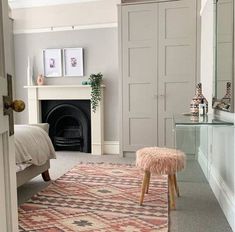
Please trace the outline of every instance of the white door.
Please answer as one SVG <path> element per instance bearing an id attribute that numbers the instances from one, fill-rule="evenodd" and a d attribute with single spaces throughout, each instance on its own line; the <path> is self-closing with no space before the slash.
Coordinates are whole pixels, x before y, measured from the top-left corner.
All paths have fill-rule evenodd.
<path id="1" fill-rule="evenodd" d="M 159 96 L 158 101 L 158 145 L 161 146 L 172 147 L 174 143 L 172 133 L 172 114 L 180 114 L 184 112 L 189 112 L 189 108 L 191 100 L 194 95 L 196 82 L 196 27 L 196 9 L 197 9 L 195 0 L 182 0 L 180 1 L 159 3 L 159 10 L 158 19 L 159 23 L 159 33 L 158 50 L 159 54 L 158 71 L 158 92 Z M 189 153 L 194 154 L 196 150 L 189 148 Z M 193 136 L 190 141 L 190 144 L 194 144 L 195 139 Z M 188 138 L 192 136 L 190 129 L 187 134 Z"/>
<path id="2" fill-rule="evenodd" d="M 16 180 L 15 163 L 14 144 L 14 140 L 13 136 L 9 136 L 9 116 L 3 114 L 3 97 L 1 96 L 6 96 L 8 94 L 7 85 L 7 81 L 5 69 L 4 54 L 4 38 L 6 38 L 4 34 L 6 30 L 8 22 L 8 8 L 7 1 L 3 0 L 0 0 L 0 232 L 13 232 L 18 231 L 18 222 L 17 207 Z"/>
<path id="3" fill-rule="evenodd" d="M 157 71 L 157 18 L 158 3 L 148 4 L 128 5 L 122 7 L 122 61 L 123 73 L 122 86 L 123 124 L 122 128 L 123 138 L 123 148 L 125 152 L 135 151 L 140 148 L 146 146 L 153 146 L 157 144 L 157 79 L 156 75 Z"/>

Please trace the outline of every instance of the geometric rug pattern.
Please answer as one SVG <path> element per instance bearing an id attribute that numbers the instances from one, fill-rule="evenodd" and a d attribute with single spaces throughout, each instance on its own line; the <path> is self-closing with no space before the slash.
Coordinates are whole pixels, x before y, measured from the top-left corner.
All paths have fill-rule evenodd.
<path id="1" fill-rule="evenodd" d="M 142 174 L 136 167 L 131 165 L 101 164 L 79 164 L 70 171 L 52 183 L 42 191 L 35 195 L 27 202 L 23 204 L 19 208 L 19 231 L 52 232 L 124 232 L 168 232 L 168 185 L 166 176 L 151 177 L 149 192 L 145 197 L 143 206 L 139 206 L 139 201 L 142 178 Z"/>

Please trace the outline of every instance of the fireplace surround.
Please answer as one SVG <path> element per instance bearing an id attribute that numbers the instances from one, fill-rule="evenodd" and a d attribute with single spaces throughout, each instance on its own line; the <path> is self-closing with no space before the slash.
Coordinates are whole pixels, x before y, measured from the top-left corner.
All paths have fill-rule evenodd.
<path id="1" fill-rule="evenodd" d="M 25 86 L 28 91 L 28 105 L 29 123 L 33 124 L 34 123 L 38 123 L 42 122 L 42 116 L 41 112 L 42 108 L 41 103 L 46 100 L 48 101 L 53 100 L 67 100 L 71 101 L 78 100 L 91 100 L 91 87 L 87 85 L 44 85 L 42 86 Z M 96 112 L 90 111 L 90 115 L 91 147 L 91 153 L 94 155 L 102 155 L 103 153 L 104 140 L 103 131 L 104 131 L 103 124 L 103 98 L 104 86 L 102 86 L 102 95 L 101 100 L 98 107 L 97 106 Z"/>

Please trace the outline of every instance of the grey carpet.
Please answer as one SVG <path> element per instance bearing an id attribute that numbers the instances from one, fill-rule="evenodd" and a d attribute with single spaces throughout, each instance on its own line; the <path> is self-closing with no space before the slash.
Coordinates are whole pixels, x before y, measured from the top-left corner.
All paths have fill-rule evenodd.
<path id="1" fill-rule="evenodd" d="M 170 212 L 170 231 L 173 232 L 233 232 L 232 231 L 223 213 L 204 176 L 196 160 L 188 160 L 186 169 L 178 175 L 178 179 L 181 195 L 181 197 L 177 199 L 177 209 Z M 57 152 L 57 159 L 51 161 L 51 165 L 50 174 L 52 179 L 56 179 L 68 171 L 79 162 L 95 162 L 118 163 L 128 164 L 135 163 L 134 158 L 122 158 L 117 155 L 94 156 L 89 154 L 85 154 L 77 152 Z M 22 204 L 39 191 L 46 187 L 50 183 L 44 183 L 40 175 L 24 185 L 18 188 L 18 203 Z"/>

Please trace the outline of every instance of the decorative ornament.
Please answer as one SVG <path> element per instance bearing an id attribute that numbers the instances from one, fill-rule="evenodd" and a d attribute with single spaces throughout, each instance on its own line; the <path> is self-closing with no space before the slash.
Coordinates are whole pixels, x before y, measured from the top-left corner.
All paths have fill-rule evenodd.
<path id="1" fill-rule="evenodd" d="M 222 98 L 220 102 L 216 107 L 218 109 L 227 110 L 225 111 L 230 111 L 231 109 L 230 110 L 231 106 L 231 97 L 232 95 L 231 90 L 232 92 L 231 87 L 231 82 L 227 82 L 226 85 L 226 93 L 223 98 Z"/>
<path id="2" fill-rule="evenodd" d="M 231 82 L 227 82 L 226 85 L 226 93 L 222 99 L 223 102 L 230 107 L 231 97 L 232 93 L 231 95 Z"/>
<path id="3" fill-rule="evenodd" d="M 30 57 L 28 57 L 27 72 L 27 85 L 30 86 L 34 85 L 33 74 L 32 65 Z"/>
<path id="4" fill-rule="evenodd" d="M 196 86 L 196 93 L 191 102 L 190 106 L 190 110 L 191 114 L 196 116 L 199 115 L 199 104 L 204 103 L 206 106 L 206 113 L 208 113 L 208 103 L 207 99 L 203 96 L 202 91 L 202 84 L 200 83 L 199 82 Z"/>
<path id="5" fill-rule="evenodd" d="M 44 83 L 45 78 L 44 77 L 41 73 L 39 76 L 38 74 L 37 81 L 38 86 L 39 85 L 43 85 Z"/>

